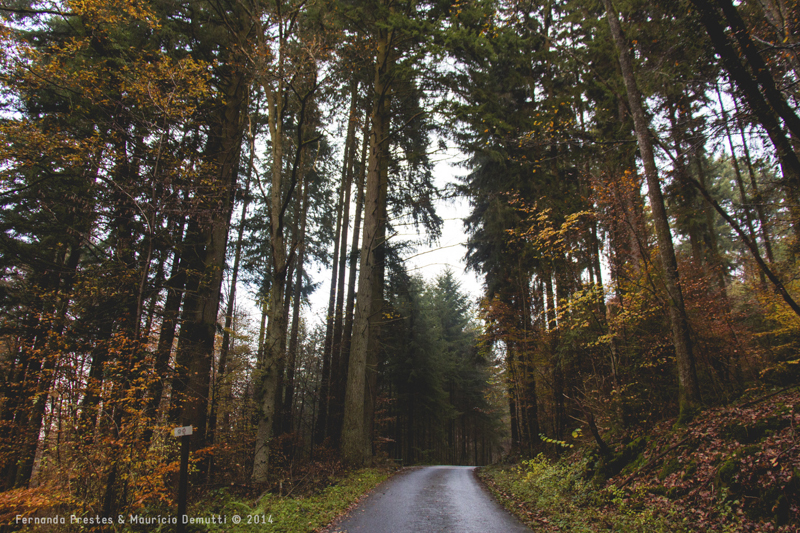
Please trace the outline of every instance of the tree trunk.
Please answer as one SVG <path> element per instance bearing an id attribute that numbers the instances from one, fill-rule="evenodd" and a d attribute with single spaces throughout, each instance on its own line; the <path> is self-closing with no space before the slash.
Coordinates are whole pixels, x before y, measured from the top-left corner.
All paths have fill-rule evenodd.
<path id="1" fill-rule="evenodd" d="M 345 184 L 343 179 L 339 188 L 336 210 L 336 227 L 334 237 L 334 250 L 332 260 L 332 267 L 328 305 L 326 315 L 326 334 L 323 347 L 322 368 L 322 374 L 320 390 L 320 407 L 315 434 L 315 443 L 320 444 L 328 435 L 328 415 L 330 402 L 332 349 L 334 316 L 339 263 L 338 259 L 342 222 L 343 201 Z M 346 152 L 350 147 L 350 143 L 345 143 Z M 344 159 L 347 160 L 347 152 Z"/>
<path id="2" fill-rule="evenodd" d="M 214 446 L 216 438 L 217 418 L 219 403 L 219 397 L 222 387 L 222 383 L 225 378 L 229 354 L 231 349 L 231 335 L 236 297 L 236 288 L 241 258 L 245 224 L 247 219 L 247 211 L 250 201 L 250 185 L 252 177 L 254 162 L 255 136 L 252 123 L 252 117 L 250 117 L 249 126 L 249 160 L 242 201 L 242 206 L 236 243 L 234 253 L 234 262 L 232 266 L 223 334 L 220 350 L 219 361 L 212 391 L 208 433 L 208 443 Z M 209 477 L 213 466 L 213 456 L 209 463 Z"/>
<path id="3" fill-rule="evenodd" d="M 25 372 L 25 384 L 34 390 L 22 387 L 22 398 L 18 404 L 16 420 L 21 433 L 14 438 L 20 443 L 14 463 L 6 473 L 11 486 L 12 477 L 14 486 L 23 487 L 30 484 L 47 402 L 54 379 L 61 350 L 55 347 L 49 347 L 49 339 L 59 339 L 63 331 L 75 274 L 79 263 L 82 248 L 74 243 L 62 266 L 63 270 L 61 275 L 45 275 L 45 279 L 51 280 L 60 296 L 59 301 L 52 306 L 45 304 L 37 310 L 42 314 L 37 323 L 36 336 Z M 41 317 L 52 318 L 45 322 Z M 50 315 L 46 307 L 51 307 Z"/>
<path id="4" fill-rule="evenodd" d="M 158 343 L 156 349 L 154 365 L 154 372 L 157 378 L 149 385 L 149 399 L 145 408 L 145 415 L 148 419 L 148 427 L 145 431 L 143 438 L 145 442 L 149 442 L 152 436 L 152 428 L 155 424 L 159 406 L 162 400 L 169 370 L 169 362 L 172 352 L 180 309 L 186 282 L 186 264 L 178 250 L 183 240 L 183 222 L 182 220 L 175 236 L 177 245 L 174 254 L 169 278 L 166 283 L 167 297 L 163 309 Z"/>
<path id="5" fill-rule="evenodd" d="M 738 159 L 735 150 L 727 114 L 724 105 L 719 87 L 717 85 L 716 90 L 722 114 L 723 123 L 726 135 L 731 152 L 731 161 L 734 168 L 734 174 L 744 215 L 745 222 L 752 242 L 757 242 L 750 202 L 747 195 Z M 765 282 L 765 278 L 764 273 L 760 271 L 762 286 Z"/>
<path id="6" fill-rule="evenodd" d="M 669 297 L 669 313 L 678 370 L 680 420 L 685 420 L 691 417 L 701 401 L 689 329 L 670 230 L 658 176 L 646 117 L 645 117 L 641 95 L 636 84 L 630 50 L 623 36 L 618 17 L 610 0 L 603 0 L 612 36 L 619 55 L 619 61 L 633 119 L 648 188 L 649 196 L 666 287 Z"/>
<path id="7" fill-rule="evenodd" d="M 296 280 L 294 286 L 292 319 L 288 355 L 283 404 L 284 411 L 283 416 L 283 431 L 287 433 L 294 431 L 293 425 L 292 408 L 295 388 L 294 384 L 299 342 L 299 328 L 305 253 L 306 246 L 305 241 L 308 203 L 308 186 L 303 184 L 301 194 L 301 202 L 298 210 L 300 218 L 300 225 L 298 238 L 299 246 L 296 269 Z"/>
<path id="8" fill-rule="evenodd" d="M 293 198 L 300 178 L 303 149 L 307 143 L 304 139 L 305 113 L 309 102 L 317 88 L 315 70 L 309 89 L 300 99 L 300 107 L 297 118 L 297 146 L 288 182 L 284 190 L 283 169 L 283 127 L 285 99 L 283 81 L 279 79 L 276 89 L 267 83 L 262 83 L 268 102 L 268 120 L 273 151 L 271 195 L 270 200 L 270 237 L 272 261 L 272 280 L 269 293 L 268 320 L 262 357 L 257 363 L 255 382 L 256 402 L 259 407 L 258 425 L 255 444 L 255 453 L 252 479 L 254 483 L 262 484 L 268 481 L 269 447 L 277 406 L 281 399 L 279 395 L 279 370 L 283 367 L 286 348 L 287 316 L 284 300 L 285 287 L 289 268 L 296 247 L 287 255 L 285 238 L 284 215 Z M 284 42 L 280 44 L 279 72 L 282 72 Z"/>
<path id="9" fill-rule="evenodd" d="M 269 128 L 272 145 L 272 175 L 270 197 L 270 245 L 272 262 L 271 266 L 272 278 L 268 297 L 267 312 L 268 317 L 262 356 L 258 361 L 254 377 L 256 400 L 259 410 L 252 480 L 256 483 L 265 483 L 268 478 L 269 447 L 276 410 L 278 387 L 278 371 L 285 352 L 285 335 L 286 327 L 283 303 L 287 269 L 287 265 L 282 211 L 283 130 L 283 109 L 284 103 L 281 83 L 277 91 L 270 87 L 264 87 L 267 96 Z"/>
<path id="10" fill-rule="evenodd" d="M 676 118 L 676 110 L 686 103 L 673 100 L 669 102 L 669 111 L 670 129 L 674 146 L 675 156 L 673 162 L 673 173 L 676 179 L 677 189 L 673 196 L 673 212 L 676 217 L 676 223 L 677 231 L 688 237 L 692 255 L 692 260 L 697 268 L 707 272 L 707 255 L 702 248 L 701 229 L 697 221 L 699 204 L 696 190 L 689 186 L 685 178 L 688 173 L 688 167 L 684 148 L 686 144 L 685 117 Z"/>
<path id="11" fill-rule="evenodd" d="M 763 197 L 761 195 L 756 178 L 751 158 L 744 126 L 739 118 L 738 103 L 734 97 L 734 103 L 737 109 L 737 121 L 738 127 L 742 140 L 744 154 L 751 186 L 753 192 L 756 210 L 758 217 L 763 242 L 764 242 L 767 258 L 770 263 L 774 263 L 773 251 L 767 221 Z"/>
<path id="12" fill-rule="evenodd" d="M 366 182 L 364 228 L 361 251 L 358 294 L 349 359 L 348 377 L 345 399 L 342 439 L 342 453 L 346 462 L 353 464 L 368 464 L 371 459 L 371 420 L 366 420 L 372 408 L 366 404 L 372 396 L 372 391 L 368 390 L 372 379 L 367 376 L 374 362 L 373 358 L 379 330 L 380 312 L 382 305 L 382 287 L 377 285 L 383 278 L 382 250 L 384 245 L 386 197 L 388 184 L 389 85 L 389 75 L 394 63 L 391 46 L 391 32 L 382 28 L 378 33 L 374 83 L 374 101 L 372 115 L 369 167 Z"/>
<path id="13" fill-rule="evenodd" d="M 358 262 L 360 256 L 358 248 L 362 221 L 367 158 L 367 151 L 369 143 L 369 121 L 366 117 L 363 129 L 362 145 L 359 174 L 357 186 L 357 196 L 351 249 L 349 259 L 349 272 L 347 296 L 345 311 L 345 322 L 340 351 L 339 361 L 341 366 L 338 372 L 341 378 L 338 384 L 339 388 L 336 395 L 339 401 L 335 404 L 337 424 L 333 427 L 335 441 L 340 442 L 341 437 L 346 386 L 349 364 L 349 358 L 354 318 L 356 278 Z"/>
<path id="14" fill-rule="evenodd" d="M 351 106 L 349 116 L 348 130 L 346 144 L 349 144 L 343 170 L 343 178 L 345 194 L 342 215 L 339 262 L 331 351 L 331 377 L 327 435 L 333 439 L 332 445 L 338 447 L 340 434 L 341 419 L 345 376 L 342 372 L 341 351 L 343 332 L 343 311 L 345 295 L 345 269 L 347 257 L 347 248 L 353 168 L 357 143 L 356 133 L 358 86 L 354 79 L 352 85 Z"/>
<path id="15" fill-rule="evenodd" d="M 752 39 L 738 10 L 733 4 L 731 0 L 715 0 L 720 7 L 724 17 L 739 45 L 742 55 L 746 59 L 755 80 L 761 88 L 763 94 L 770 106 L 784 122 L 786 127 L 794 138 L 800 138 L 800 118 L 788 103 L 777 86 L 769 68 Z M 693 0 L 695 4 L 707 3 L 707 0 Z"/>
<path id="16" fill-rule="evenodd" d="M 185 253 L 187 260 L 187 285 L 176 363 L 177 376 L 173 382 L 171 418 L 182 425 L 193 425 L 197 436 L 192 438 L 192 449 L 197 450 L 205 447 L 210 380 L 219 306 L 229 227 L 238 172 L 242 124 L 241 115 L 246 108 L 248 84 L 242 73 L 233 72 L 224 85 L 225 103 L 219 110 L 210 130 L 205 152 L 207 158 L 215 163 L 211 189 L 204 192 L 202 212 L 192 216 L 188 226 Z M 206 464 L 200 464 L 200 476 L 205 473 Z"/>

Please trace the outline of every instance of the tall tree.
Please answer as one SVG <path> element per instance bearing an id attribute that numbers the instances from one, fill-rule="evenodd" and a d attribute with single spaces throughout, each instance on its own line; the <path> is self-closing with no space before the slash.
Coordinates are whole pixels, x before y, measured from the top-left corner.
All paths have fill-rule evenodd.
<path id="1" fill-rule="evenodd" d="M 633 120 L 645 175 L 658 244 L 662 268 L 664 272 L 666 288 L 669 295 L 669 313 L 672 331 L 672 339 L 678 367 L 679 397 L 680 416 L 683 420 L 692 417 L 701 400 L 689 327 L 674 249 L 657 170 L 649 130 L 649 124 L 644 112 L 642 97 L 637 85 L 629 46 L 622 32 L 618 15 L 611 0 L 603 0 L 612 37 L 619 55 L 619 62 Z"/>
<path id="2" fill-rule="evenodd" d="M 213 2 L 206 7 L 228 20 L 227 31 L 221 34 L 213 30 L 221 21 L 212 19 L 198 29 L 198 35 L 207 39 L 198 43 L 198 49 L 211 56 L 222 53 L 225 59 L 216 73 L 220 101 L 210 115 L 208 134 L 203 148 L 206 165 L 201 172 L 197 183 L 198 203 L 187 224 L 182 259 L 186 260 L 187 276 L 177 353 L 175 357 L 176 373 L 172 386 L 171 418 L 177 422 L 197 428 L 198 437 L 192 440 L 193 449 L 205 448 L 207 435 L 209 390 L 223 275 L 228 239 L 228 234 L 240 164 L 240 156 L 251 77 L 238 44 L 251 38 L 253 27 L 249 9 L 245 5 Z"/>
<path id="3" fill-rule="evenodd" d="M 270 267 L 271 281 L 267 309 L 268 319 L 262 356 L 258 362 L 256 380 L 256 396 L 260 411 L 255 446 L 255 455 L 252 478 L 254 482 L 263 483 L 268 480 L 269 446 L 279 395 L 279 374 L 283 369 L 286 346 L 287 320 L 284 303 L 287 278 L 290 266 L 295 259 L 299 242 L 296 234 L 292 243 L 287 242 L 286 214 L 295 197 L 302 173 L 300 166 L 303 150 L 317 138 L 308 135 L 307 112 L 318 88 L 316 52 L 324 45 L 303 31 L 303 5 L 279 4 L 269 12 L 266 26 L 259 29 L 256 68 L 260 73 L 258 81 L 265 93 L 271 146 L 271 170 L 269 230 L 271 263 Z M 298 109 L 295 115 L 294 152 L 286 171 L 284 156 L 285 140 L 284 126 L 291 94 L 295 95 Z M 273 65 L 262 62 L 271 57 L 268 51 L 271 46 L 276 50 Z M 269 41 L 274 34 L 274 42 Z"/>

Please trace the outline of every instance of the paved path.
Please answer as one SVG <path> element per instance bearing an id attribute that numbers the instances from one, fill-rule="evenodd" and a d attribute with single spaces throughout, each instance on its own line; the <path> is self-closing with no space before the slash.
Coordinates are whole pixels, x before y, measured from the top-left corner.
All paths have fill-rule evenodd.
<path id="1" fill-rule="evenodd" d="M 465 533 L 530 533 L 530 529 L 525 526 L 493 500 L 476 479 L 473 467 L 451 466 L 432 466 L 401 472 L 380 486 L 354 509 L 347 518 L 331 528 L 331 532 L 362 533 L 435 533 L 442 532 Z"/>

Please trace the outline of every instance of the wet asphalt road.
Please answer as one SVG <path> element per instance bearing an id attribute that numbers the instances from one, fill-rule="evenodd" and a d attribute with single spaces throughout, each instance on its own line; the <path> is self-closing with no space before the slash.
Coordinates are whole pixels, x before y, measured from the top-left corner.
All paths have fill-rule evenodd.
<path id="1" fill-rule="evenodd" d="M 531 531 L 492 499 L 475 478 L 474 467 L 452 466 L 434 466 L 416 469 L 398 474 L 380 486 L 354 509 L 347 518 L 332 528 L 331 532 L 362 533 L 430 533 L 443 532 L 466 533 L 518 533 Z"/>

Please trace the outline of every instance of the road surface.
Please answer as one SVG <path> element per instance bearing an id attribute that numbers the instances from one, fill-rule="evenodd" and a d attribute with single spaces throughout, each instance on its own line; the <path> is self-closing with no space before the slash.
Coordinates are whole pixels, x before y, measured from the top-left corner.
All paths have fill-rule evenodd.
<path id="1" fill-rule="evenodd" d="M 530 533 L 530 529 L 496 503 L 477 481 L 473 467 L 453 466 L 435 466 L 409 470 L 398 474 L 380 486 L 354 509 L 347 517 L 329 530 L 333 533 L 434 533 L 442 532 L 465 533 Z"/>

